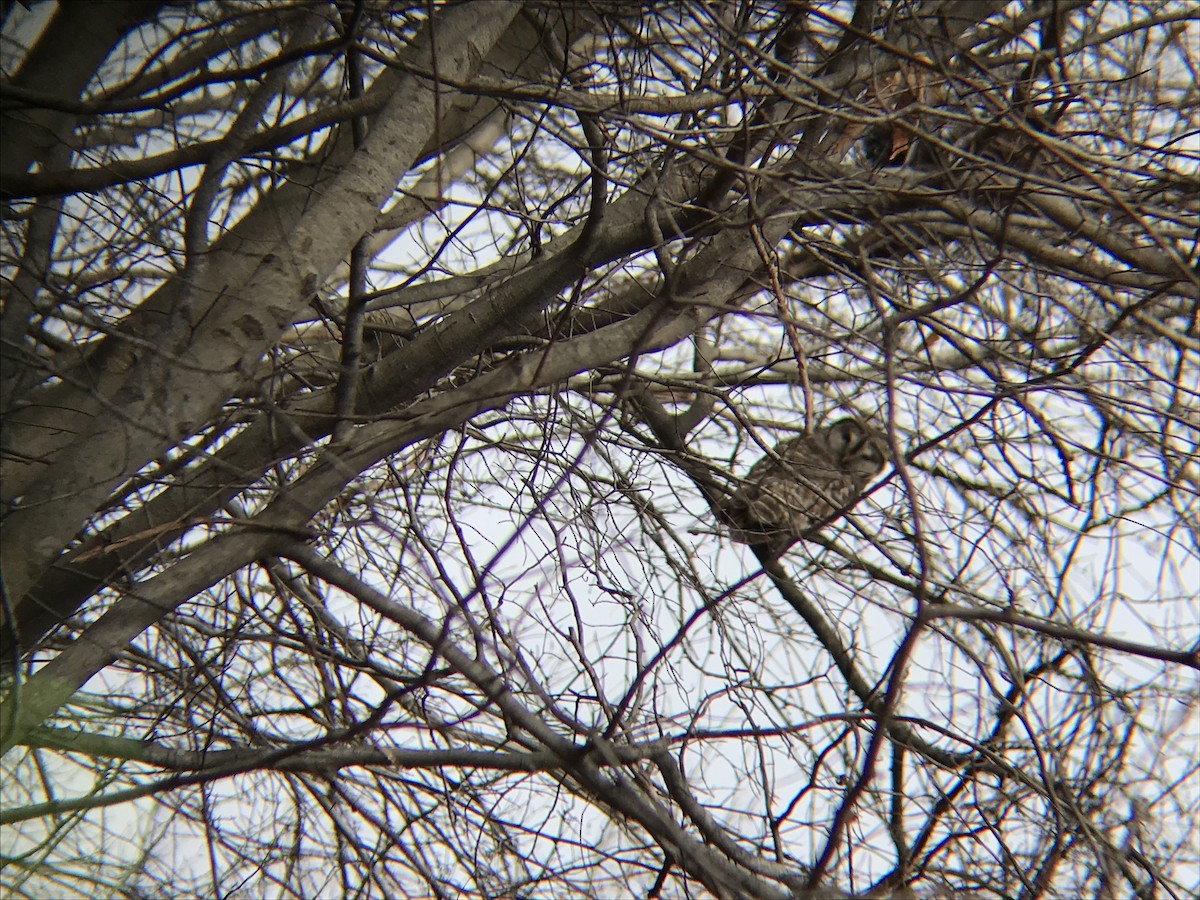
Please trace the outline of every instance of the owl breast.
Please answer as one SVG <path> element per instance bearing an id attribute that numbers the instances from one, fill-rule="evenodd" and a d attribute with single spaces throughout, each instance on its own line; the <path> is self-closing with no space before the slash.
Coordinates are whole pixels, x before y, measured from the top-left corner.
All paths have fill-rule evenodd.
<path id="1" fill-rule="evenodd" d="M 738 495 L 745 510 L 748 530 L 759 533 L 773 542 L 786 537 L 797 537 L 833 514 L 847 504 L 856 494 L 856 486 L 851 476 L 837 469 L 833 461 L 813 452 L 804 444 L 805 438 L 798 438 L 780 445 L 777 449 L 778 460 L 767 456 L 754 465 L 745 479 L 748 483 Z"/>
<path id="2" fill-rule="evenodd" d="M 884 464 L 882 436 L 854 420 L 843 420 L 813 433 L 780 443 L 773 454 L 760 459 L 749 471 L 725 507 L 735 525 L 730 534 L 738 542 L 767 545 L 776 556 L 805 533 L 853 503 Z"/>

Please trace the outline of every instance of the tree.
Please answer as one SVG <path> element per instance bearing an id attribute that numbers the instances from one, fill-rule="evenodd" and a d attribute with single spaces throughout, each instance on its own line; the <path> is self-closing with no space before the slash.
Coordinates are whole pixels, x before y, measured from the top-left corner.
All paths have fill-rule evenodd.
<path id="1" fill-rule="evenodd" d="M 1200 384 L 1197 15 L 1187 2 L 526 3 L 67 3 L 4 7 L 3 616 L 4 885 L 11 895 L 562 896 L 1185 897 L 1200 885 L 1196 702 Z M 773 444 L 850 414 L 886 434 L 888 465 L 862 498 L 803 535 L 783 556 L 732 542 L 728 496 Z"/>

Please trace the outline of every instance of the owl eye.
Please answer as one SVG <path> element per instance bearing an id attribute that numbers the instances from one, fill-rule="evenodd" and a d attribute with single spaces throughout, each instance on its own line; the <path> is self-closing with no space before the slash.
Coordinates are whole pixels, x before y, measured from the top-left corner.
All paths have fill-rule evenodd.
<path id="1" fill-rule="evenodd" d="M 854 447 L 861 443 L 863 437 L 857 424 L 851 420 L 845 419 L 837 422 L 830 426 L 830 432 L 829 443 L 832 450 L 839 455 L 844 455 Z"/>

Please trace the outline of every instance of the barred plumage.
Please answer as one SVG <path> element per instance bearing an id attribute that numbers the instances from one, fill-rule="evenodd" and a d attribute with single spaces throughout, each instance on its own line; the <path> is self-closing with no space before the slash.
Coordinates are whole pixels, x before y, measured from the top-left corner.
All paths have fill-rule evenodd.
<path id="1" fill-rule="evenodd" d="M 779 555 L 811 528 L 854 502 L 886 464 L 886 442 L 882 434 L 854 419 L 843 419 L 805 435 L 780 442 L 773 455 L 764 456 L 747 473 L 740 488 L 731 496 L 726 506 L 731 519 L 738 524 L 730 535 L 737 542 L 769 545 L 773 555 Z"/>

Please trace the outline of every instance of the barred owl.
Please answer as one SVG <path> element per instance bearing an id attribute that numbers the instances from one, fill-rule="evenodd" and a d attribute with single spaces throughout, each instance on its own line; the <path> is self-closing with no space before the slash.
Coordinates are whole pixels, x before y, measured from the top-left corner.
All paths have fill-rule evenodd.
<path id="1" fill-rule="evenodd" d="M 882 434 L 854 419 L 846 418 L 817 429 L 813 433 L 783 441 L 775 448 L 775 454 L 760 459 L 745 476 L 743 483 L 726 503 L 726 510 L 737 525 L 731 536 L 737 542 L 768 545 L 773 556 L 779 555 L 811 528 L 854 502 L 870 482 L 884 468 L 886 442 Z"/>

